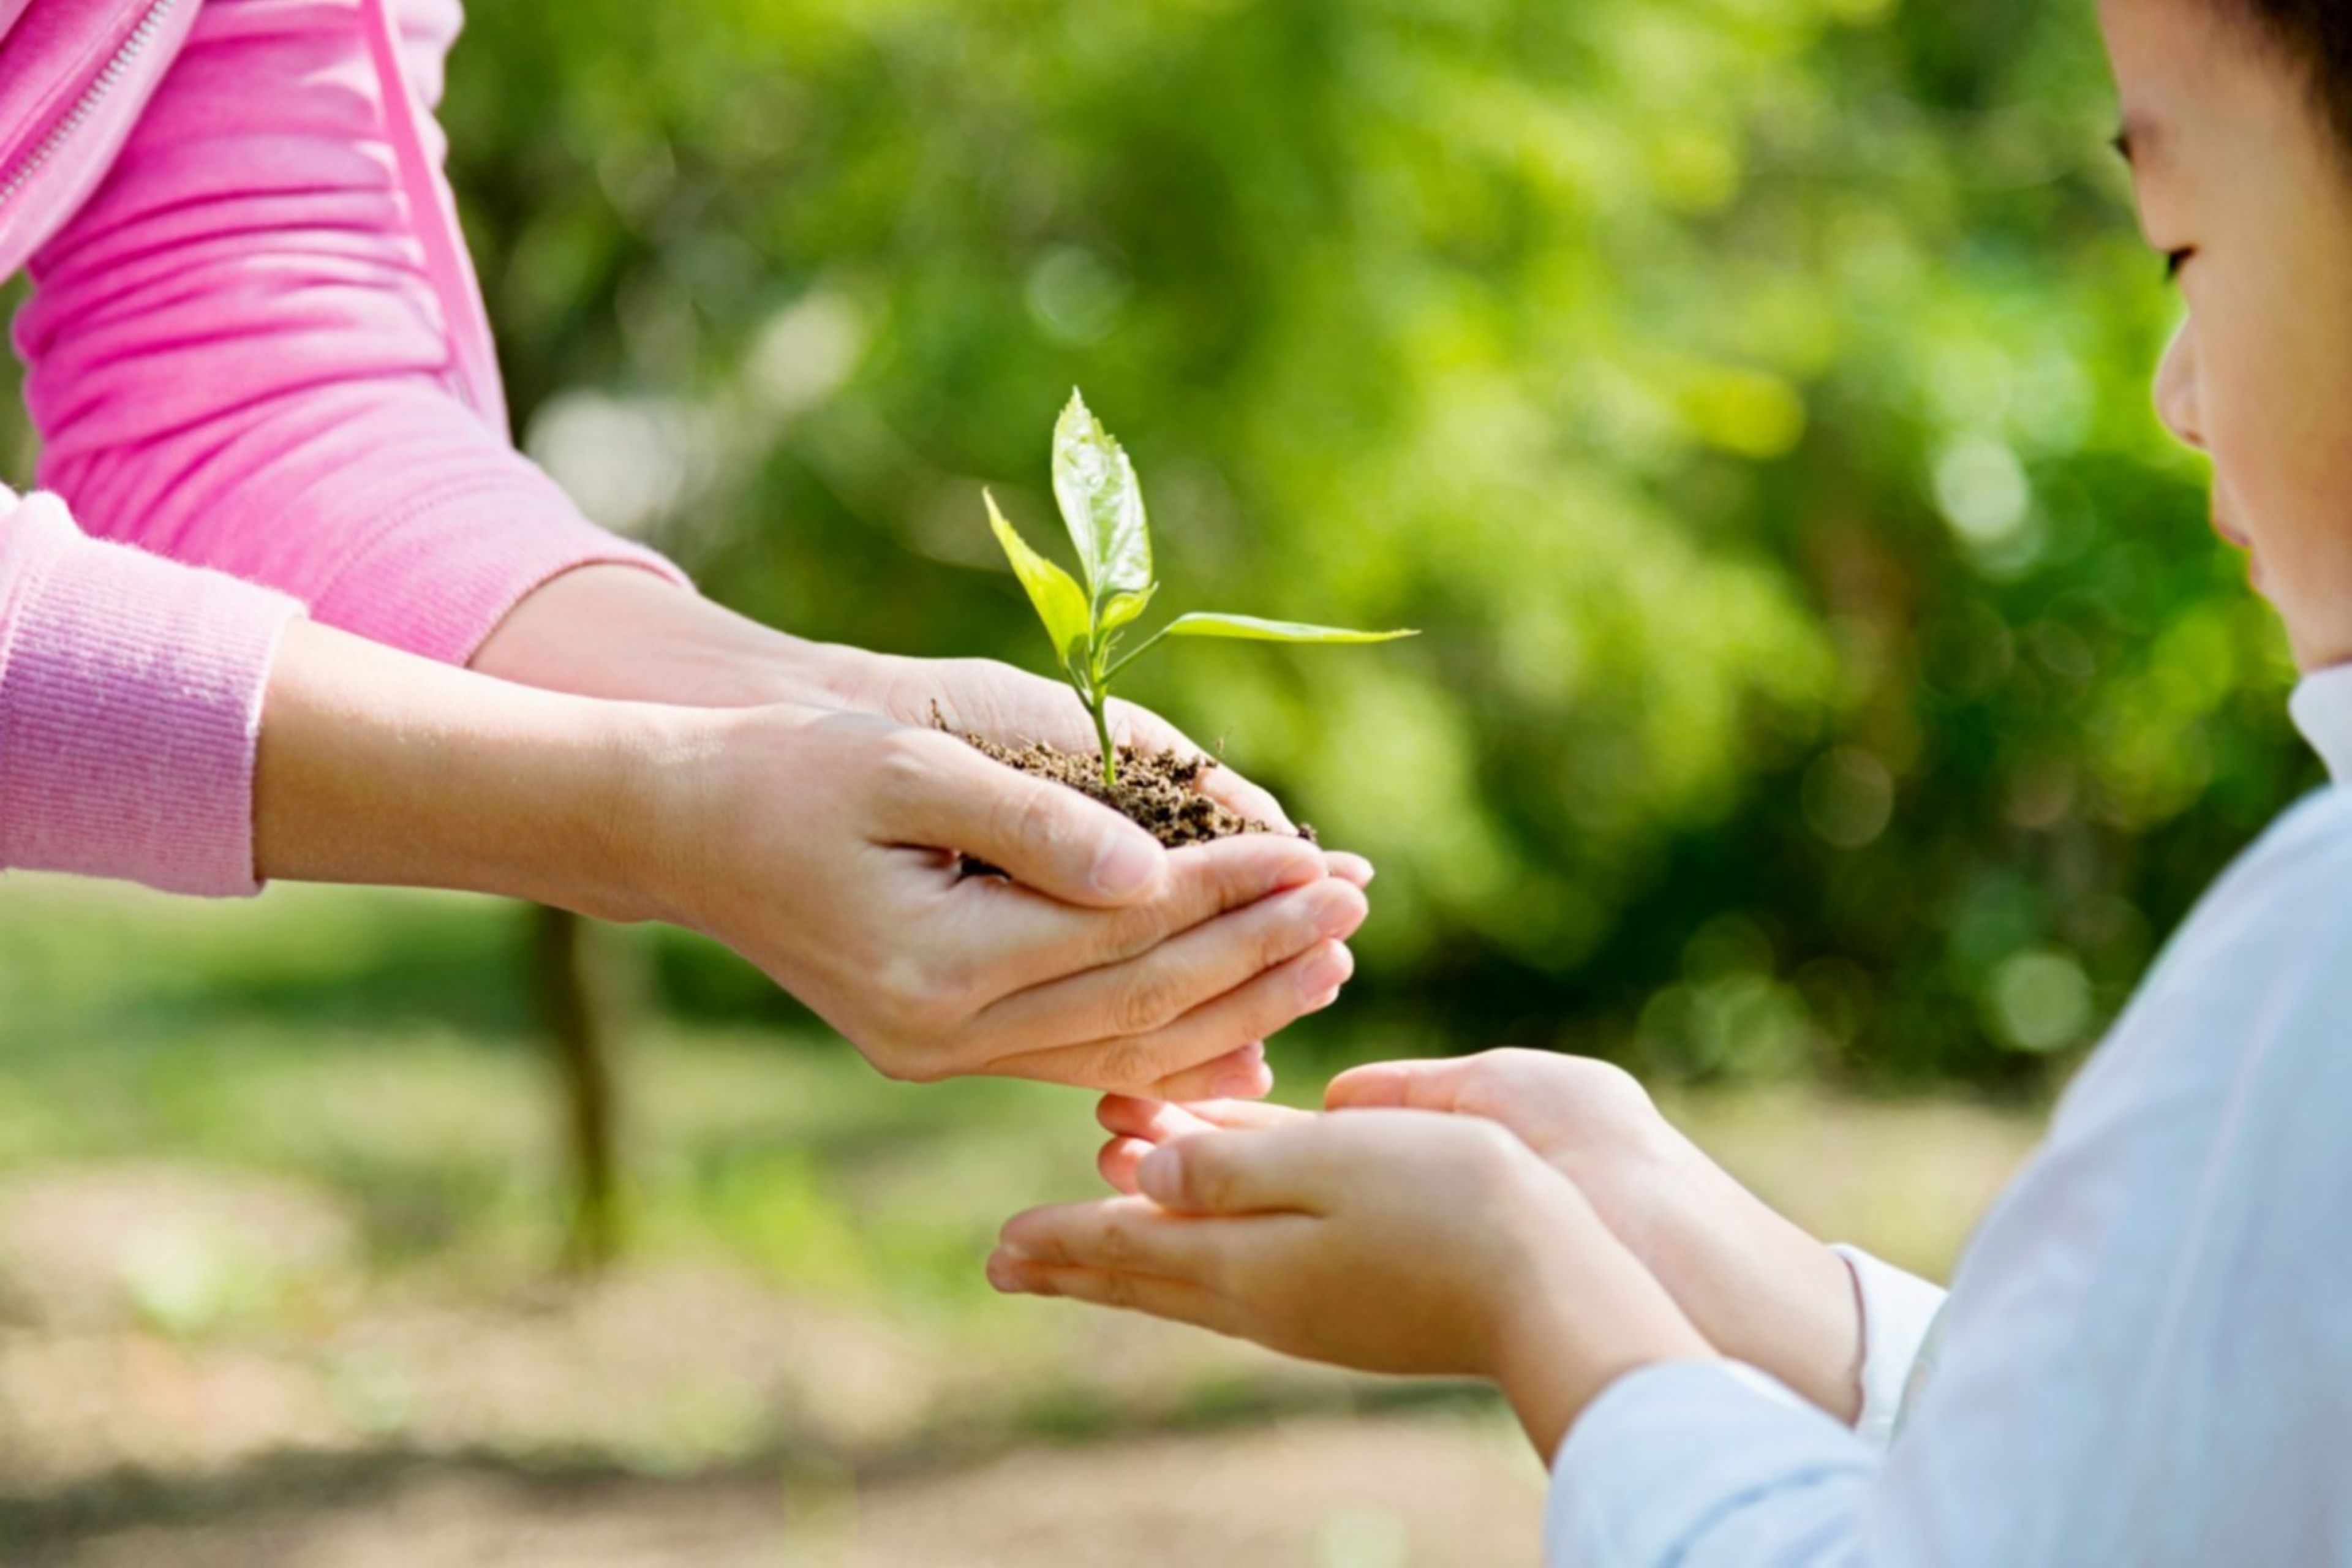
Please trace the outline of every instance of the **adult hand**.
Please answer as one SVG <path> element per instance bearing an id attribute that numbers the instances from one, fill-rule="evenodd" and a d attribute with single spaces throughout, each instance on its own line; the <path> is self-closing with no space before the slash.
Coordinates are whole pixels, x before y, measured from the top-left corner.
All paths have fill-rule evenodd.
<path id="1" fill-rule="evenodd" d="M 1842 1259 L 1739 1184 L 1665 1120 L 1640 1082 L 1619 1068 L 1588 1058 L 1505 1048 L 1463 1058 L 1380 1063 L 1344 1072 L 1328 1086 L 1325 1104 L 1334 1111 L 1409 1108 L 1476 1118 L 1503 1127 L 1578 1186 L 1612 1233 L 1666 1286 L 1699 1330 L 1726 1352 L 1765 1369 L 1839 1418 L 1851 1422 L 1858 1413 L 1862 1328 L 1853 1279 Z M 1308 1114 L 1250 1102 L 1168 1106 L 1113 1095 L 1098 1112 L 1111 1137 L 1098 1158 L 1103 1176 L 1121 1191 L 1135 1192 L 1138 1168 L 1154 1147 L 1206 1129 L 1263 1130 Z"/>
<path id="2" fill-rule="evenodd" d="M 1033 740 L 1089 752 L 1097 745 L 1089 719 L 1066 686 L 989 659 L 912 659 L 811 641 L 775 630 L 634 566 L 592 565 L 561 574 L 528 596 L 502 621 L 472 659 L 471 668 L 515 682 L 591 696 L 691 706 L 731 708 L 784 703 L 845 709 L 928 728 L 936 713 L 955 731 L 977 733 L 1003 744 Z M 1114 700 L 1109 712 L 1115 738 L 1151 750 L 1202 755 L 1202 748 L 1150 710 Z M 1206 792 L 1245 817 L 1285 830 L 1294 826 L 1276 799 L 1229 769 L 1218 767 L 1202 781 Z M 1333 852 L 1327 859 L 1332 872 L 1364 887 L 1373 873 L 1362 857 Z"/>
<path id="3" fill-rule="evenodd" d="M 1361 890 L 1328 872 L 1322 853 L 1299 838 L 1254 834 L 1169 853 L 1132 823 L 1066 787 L 1006 770 L 952 736 L 867 713 L 800 707 L 667 710 L 666 759 L 653 773 L 650 875 L 656 911 L 740 951 L 843 1033 L 886 1075 L 913 1081 L 985 1072 L 1160 1096 L 1255 1095 L 1269 1087 L 1260 1041 L 1301 1016 L 1331 1004 L 1353 968 L 1345 942 L 1368 912 Z M 1013 870 L 1016 880 L 961 875 L 959 850 Z"/>
<path id="4" fill-rule="evenodd" d="M 1072 791 L 1002 768 L 954 738 L 868 715 L 793 708 L 709 710 L 598 700 L 550 693 L 437 665 L 308 622 L 287 629 L 264 704 L 254 787 L 257 871 L 267 878 L 446 887 L 527 897 L 614 920 L 668 918 L 724 940 L 810 1002 L 892 1077 L 919 1079 L 984 1071 L 1156 1093 L 1259 1093 L 1268 1086 L 1257 1040 L 1336 995 L 1352 963 L 1343 943 L 1366 912 L 1360 890 L 1327 874 L 1319 853 L 1301 840 L 1258 835 L 1170 854 L 1135 826 Z M 961 875 L 957 856 L 929 845 L 952 845 L 1027 870 L 1036 888 Z"/>
<path id="5" fill-rule="evenodd" d="M 1007 1223 L 988 1271 L 1000 1290 L 1072 1298 L 1189 1322 L 1306 1358 L 1374 1372 L 1484 1376 L 1501 1383 L 1540 1449 L 1549 1456 L 1583 1405 L 1620 1374 L 1653 1361 L 1708 1357 L 1714 1352 L 1662 1288 L 1608 1231 L 1574 1185 L 1495 1124 L 1470 1118 L 1393 1111 L 1295 1121 L 1253 1131 L 1194 1133 L 1153 1152 L 1139 1165 L 1140 1196 L 1031 1211 Z"/>

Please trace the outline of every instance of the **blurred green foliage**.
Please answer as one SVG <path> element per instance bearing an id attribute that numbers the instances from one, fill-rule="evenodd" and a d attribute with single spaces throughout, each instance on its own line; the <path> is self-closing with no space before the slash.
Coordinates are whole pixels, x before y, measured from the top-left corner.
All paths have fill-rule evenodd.
<path id="1" fill-rule="evenodd" d="M 1820 1069 L 1858 1079 L 2034 1084 L 2094 1036 L 2217 865 L 2315 773 L 2282 721 L 2289 668 L 2272 618 L 2204 528 L 2200 469 L 2157 428 L 2144 388 L 2175 307 L 2134 232 L 2092 6 L 1992 0 L 1961 8 L 1872 0 L 748 0 L 651 8 L 604 0 L 477 6 L 447 118 L 529 441 L 606 518 L 653 531 L 724 599 L 801 633 L 903 651 L 1035 658 L 1017 588 L 990 554 L 980 484 L 1044 527 L 1045 427 L 1080 379 L 1147 474 L 1171 594 L 1430 633 L 1378 660 L 1202 656 L 1144 674 L 1138 690 L 1384 868 L 1357 994 L 1454 1044 L 1564 1043 L 1697 1079 Z"/>
<path id="2" fill-rule="evenodd" d="M 444 117 L 526 439 L 598 516 L 658 538 L 719 597 L 799 633 L 911 653 L 1036 658 L 1034 628 L 982 522 L 983 481 L 1027 527 L 1046 526 L 1045 430 L 1079 380 L 1146 474 L 1171 598 L 1428 632 L 1376 660 L 1202 653 L 1142 673 L 1133 694 L 1161 708 L 1384 869 L 1351 1009 L 1436 1044 L 1559 1043 L 1702 1080 L 1817 1070 L 1857 1081 L 2036 1086 L 2096 1034 L 2204 880 L 2315 772 L 2279 710 L 2289 671 L 2273 621 L 2203 527 L 2199 465 L 2168 447 L 2143 389 L 2175 306 L 2133 233 L 2091 5 L 1878 0 L 1125 0 L 501 1 L 476 5 Z M 757 1007 L 764 991 L 680 949 L 665 968 L 683 1001 Z"/>

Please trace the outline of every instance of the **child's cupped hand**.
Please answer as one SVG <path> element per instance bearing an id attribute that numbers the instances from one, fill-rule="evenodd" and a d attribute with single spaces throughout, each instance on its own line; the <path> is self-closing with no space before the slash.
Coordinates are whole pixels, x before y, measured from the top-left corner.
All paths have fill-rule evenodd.
<path id="1" fill-rule="evenodd" d="M 1532 1050 L 1502 1048 L 1463 1058 L 1376 1063 L 1340 1074 L 1327 1089 L 1326 1105 L 1336 1112 L 1408 1109 L 1467 1118 L 1498 1126 L 1573 1184 L 1609 1231 L 1669 1290 L 1696 1326 L 1724 1352 L 1764 1368 L 1835 1415 L 1851 1420 L 1857 1404 L 1861 1327 L 1851 1277 L 1841 1259 L 1744 1188 L 1669 1122 L 1637 1079 L 1610 1063 Z M 1115 1189 L 1133 1194 L 1145 1160 L 1159 1146 L 1210 1130 L 1251 1133 L 1325 1120 L 1308 1112 L 1254 1101 L 1213 1100 L 1183 1105 L 1114 1093 L 1101 1100 L 1098 1118 L 1111 1136 L 1097 1158 L 1101 1174 Z"/>
<path id="2" fill-rule="evenodd" d="M 1619 1237 L 1640 1253 L 1656 1226 L 1661 1202 L 1680 1185 L 1677 1173 L 1697 1153 L 1659 1113 L 1642 1084 L 1623 1069 L 1594 1059 L 1508 1047 L 1462 1058 L 1377 1063 L 1349 1070 L 1334 1079 L 1326 1091 L 1327 1110 L 1410 1109 L 1470 1116 L 1500 1125 L 1579 1186 Z M 1151 1148 L 1184 1134 L 1217 1129 L 1252 1131 L 1304 1119 L 1311 1113 L 1254 1101 L 1213 1100 L 1184 1104 L 1113 1093 L 1101 1101 L 1097 1116 L 1111 1137 L 1099 1154 L 1098 1167 L 1106 1181 L 1121 1192 L 1135 1193 L 1137 1167 Z"/>
<path id="3" fill-rule="evenodd" d="M 1503 1384 L 1539 1442 L 1549 1446 L 1589 1399 L 1619 1373 L 1649 1361 L 1712 1353 L 1662 1288 L 1604 1226 L 1573 1184 L 1497 1124 L 1475 1118 L 1389 1110 L 1189 1134 L 1153 1150 L 1139 1163 L 1139 1195 L 1031 1211 L 1007 1223 L 988 1270 L 997 1289 L 1126 1308 L 1251 1340 L 1286 1353 L 1365 1371 L 1490 1377 Z"/>

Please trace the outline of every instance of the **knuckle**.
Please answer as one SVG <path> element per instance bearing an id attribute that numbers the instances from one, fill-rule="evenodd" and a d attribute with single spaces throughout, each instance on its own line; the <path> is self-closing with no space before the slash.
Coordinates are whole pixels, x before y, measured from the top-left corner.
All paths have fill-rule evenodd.
<path id="1" fill-rule="evenodd" d="M 1122 1089 L 1140 1089 L 1153 1083 L 1158 1077 L 1152 1054 L 1148 1047 L 1140 1040 L 1121 1040 L 1107 1046 L 1097 1059 L 1097 1074 L 1103 1087 Z"/>
<path id="2" fill-rule="evenodd" d="M 997 806 L 997 828 L 1002 841 L 1034 854 L 1045 854 L 1058 847 L 1066 838 L 1066 815 L 1045 785 L 1009 790 Z"/>
<path id="3" fill-rule="evenodd" d="M 1134 1260 L 1137 1250 L 1133 1237 L 1124 1223 L 1114 1217 L 1103 1224 L 1096 1239 L 1096 1252 L 1102 1267 L 1113 1269 L 1122 1268 Z"/>
<path id="4" fill-rule="evenodd" d="M 891 1031 L 909 1041 L 935 1044 L 955 1032 L 969 1015 L 961 983 L 954 976 L 942 974 L 933 966 L 911 958 L 894 961 L 880 985 L 883 1007 Z"/>
<path id="5" fill-rule="evenodd" d="M 1124 963 L 1144 956 L 1167 939 L 1180 926 L 1178 905 L 1165 896 L 1106 912 L 1098 919 L 1099 946 L 1095 956 L 1102 963 Z"/>
<path id="6" fill-rule="evenodd" d="M 1262 972 L 1283 963 L 1311 946 L 1317 936 L 1310 906 L 1301 900 L 1296 907 L 1285 910 L 1280 918 L 1263 921 L 1255 936 L 1253 951 L 1255 969 Z"/>
<path id="7" fill-rule="evenodd" d="M 878 741 L 873 760 L 873 784 L 882 801 L 897 805 L 916 798 L 936 786 L 939 779 L 938 759 L 928 732 L 910 729 L 894 731 Z"/>
<path id="8" fill-rule="evenodd" d="M 1236 1173 L 1223 1162 L 1196 1149 L 1185 1163 L 1183 1189 L 1206 1212 L 1222 1214 L 1234 1211 L 1241 1196 Z"/>
<path id="9" fill-rule="evenodd" d="M 1119 1034 L 1140 1035 L 1162 1028 L 1181 1016 L 1189 992 L 1183 975 L 1165 967 L 1149 964 L 1139 969 L 1119 988 L 1113 1005 L 1113 1017 Z M 1139 1058 L 1146 1055 L 1139 1046 L 1127 1047 Z M 1149 1081 L 1131 1078 L 1121 1081 Z"/>

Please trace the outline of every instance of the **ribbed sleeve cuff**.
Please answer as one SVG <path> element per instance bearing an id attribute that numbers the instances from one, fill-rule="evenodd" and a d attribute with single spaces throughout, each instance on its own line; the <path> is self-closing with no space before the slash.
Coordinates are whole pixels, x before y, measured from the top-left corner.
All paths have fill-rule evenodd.
<path id="1" fill-rule="evenodd" d="M 1842 1426 L 1759 1371 L 1730 1362 L 1675 1362 L 1641 1368 L 1612 1384 L 1581 1414 L 1557 1456 L 1546 1517 L 1547 1568 L 1663 1568 L 1692 1561 L 1709 1535 L 1743 1508 L 1773 1496 L 1776 1515 L 1793 1510 L 1825 1521 L 1847 1508 L 1874 1470 L 1875 1457 Z M 1744 1561 L 1727 1552 L 1706 1561 Z"/>
<path id="2" fill-rule="evenodd" d="M 452 664 L 464 664 L 511 610 L 532 591 L 565 572 L 583 565 L 614 563 L 639 567 L 690 590 L 689 579 L 665 557 L 598 527 L 583 517 L 562 489 L 539 471 L 519 464 L 496 475 L 458 487 L 423 488 L 412 500 L 383 518 L 367 541 L 351 552 L 310 605 L 315 618 L 384 644 Z"/>
<path id="3" fill-rule="evenodd" d="M 278 640 L 301 606 L 275 591 L 82 536 L 57 497 L 37 494 L 0 517 L 0 866 L 133 879 L 173 892 L 233 897 L 257 892 L 252 836 L 254 766 L 263 695 Z"/>
<path id="4" fill-rule="evenodd" d="M 1946 1292 L 1939 1287 L 1884 1262 L 1858 1248 L 1841 1244 L 1830 1248 L 1847 1264 L 1855 1283 L 1863 1331 L 1864 1355 L 1860 1372 L 1861 1406 L 1854 1430 L 1863 1439 L 1882 1450 L 1891 1443 L 1906 1399 L 1909 1381 L 1929 1331 L 1944 1302 Z"/>

